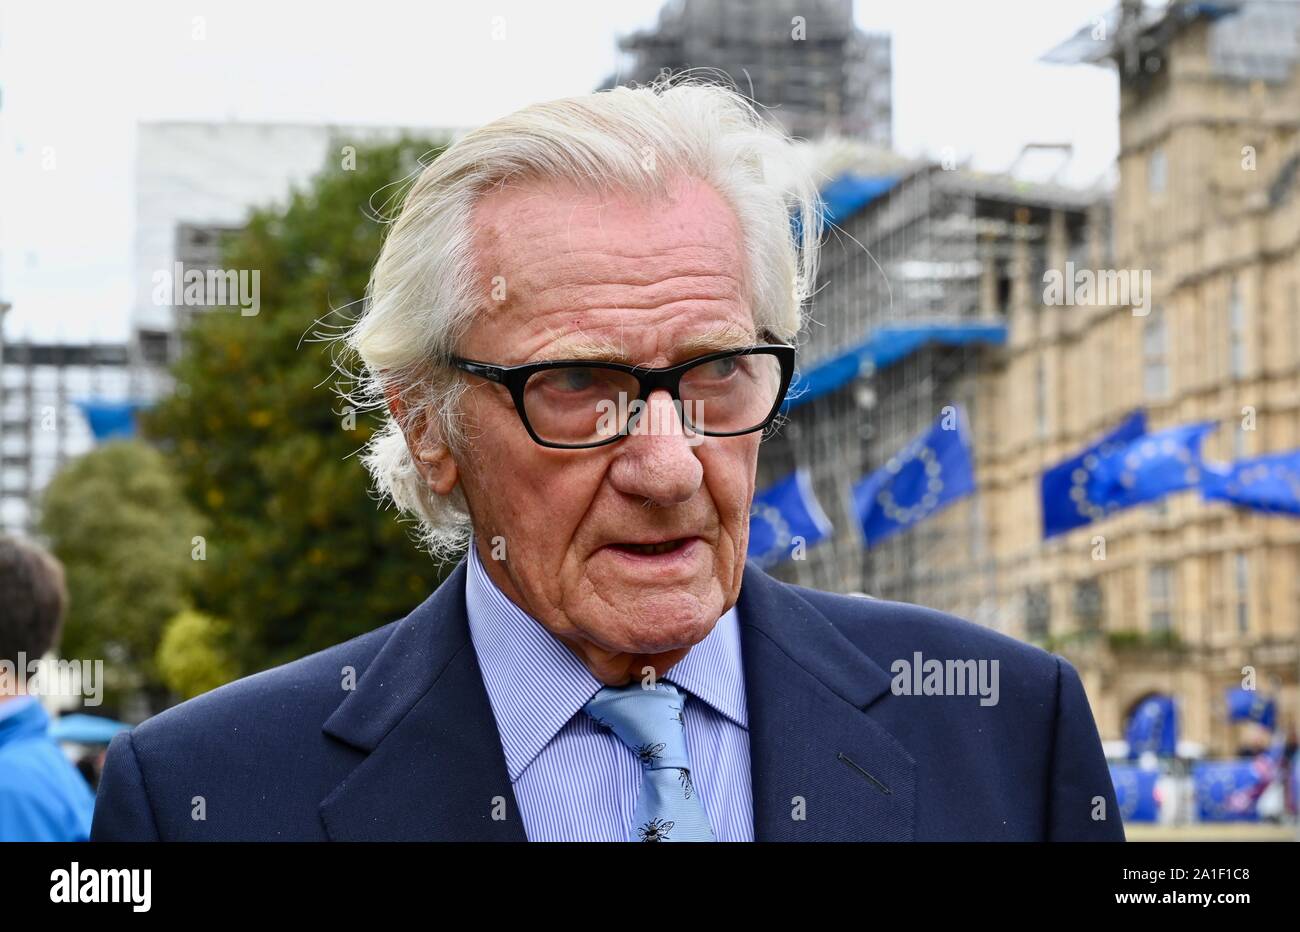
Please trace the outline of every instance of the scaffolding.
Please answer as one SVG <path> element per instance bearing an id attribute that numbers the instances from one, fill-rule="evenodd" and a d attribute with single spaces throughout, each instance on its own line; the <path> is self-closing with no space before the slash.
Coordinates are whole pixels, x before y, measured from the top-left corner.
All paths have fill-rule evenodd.
<path id="1" fill-rule="evenodd" d="M 68 459 L 90 449 L 94 442 L 91 429 L 76 403 L 93 399 L 125 401 L 135 396 L 129 345 L 120 343 L 44 343 L 25 340 L 6 343 L 0 327 L 0 530 L 32 534 L 38 519 L 39 496 L 50 479 Z"/>
<path id="2" fill-rule="evenodd" d="M 891 40 L 888 35 L 862 32 L 853 23 L 853 0 L 671 0 L 661 11 L 656 28 L 634 32 L 618 42 L 630 62 L 602 86 L 651 82 L 661 73 L 705 69 L 714 77 L 721 75 L 770 112 L 792 135 L 810 138 L 834 131 L 888 147 L 892 140 Z"/>
<path id="3" fill-rule="evenodd" d="M 787 422 L 761 448 L 760 488 L 798 467 L 809 471 L 817 497 L 835 524 L 834 538 L 773 570 L 777 576 L 811 587 L 921 603 L 992 624 L 1002 597 L 990 523 L 979 491 L 869 549 L 865 546 L 852 505 L 851 485 L 881 467 L 953 406 L 966 413 L 979 488 L 997 480 L 981 462 L 981 453 L 1000 449 L 998 380 L 984 377 L 1005 366 L 1004 350 L 977 340 L 950 346 L 938 341 L 920 345 L 878 369 L 868 365 L 841 386 L 791 410 Z M 818 286 L 801 339 L 799 369 L 807 373 L 873 335 L 901 325 L 1009 327 L 1017 311 L 1038 303 L 1044 269 L 1081 253 L 1088 241 L 1089 214 L 1095 211 L 1098 194 L 1050 184 L 1036 184 L 924 162 L 887 165 L 884 192 L 835 224 L 824 239 Z M 878 160 L 858 167 L 857 176 L 882 170 Z"/>

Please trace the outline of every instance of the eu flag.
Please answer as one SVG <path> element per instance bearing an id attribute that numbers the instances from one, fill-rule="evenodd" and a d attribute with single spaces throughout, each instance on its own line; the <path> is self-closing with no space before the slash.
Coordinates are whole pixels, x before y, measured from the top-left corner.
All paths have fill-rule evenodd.
<path id="1" fill-rule="evenodd" d="M 1239 688 L 1228 689 L 1226 696 L 1229 721 L 1253 721 L 1271 730 L 1275 728 L 1277 707 L 1275 700 L 1262 697 L 1258 691 Z"/>
<path id="2" fill-rule="evenodd" d="M 896 533 L 913 526 L 951 503 L 975 491 L 975 479 L 963 412 L 958 408 L 954 415 L 942 415 L 929 431 L 914 440 L 883 467 L 859 482 L 852 490 L 854 509 L 869 547 Z"/>
<path id="3" fill-rule="evenodd" d="M 1137 438 L 1122 448 L 1102 457 L 1095 474 L 1102 500 L 1114 503 L 1118 509 L 1160 499 L 1173 492 L 1198 487 L 1201 483 L 1201 445 L 1205 437 L 1217 428 L 1216 422 L 1208 421 L 1179 426 Z"/>
<path id="4" fill-rule="evenodd" d="M 1124 823 L 1146 822 L 1153 823 L 1158 820 L 1159 804 L 1156 794 L 1156 786 L 1159 775 L 1159 770 L 1141 768 L 1131 764 L 1111 764 L 1109 769 L 1121 818 Z"/>
<path id="5" fill-rule="evenodd" d="M 1145 414 L 1138 410 L 1115 429 L 1074 457 L 1059 464 L 1043 473 L 1041 483 L 1043 530 L 1045 539 L 1107 516 L 1120 506 L 1106 497 L 1106 490 L 1096 476 L 1103 459 L 1126 448 L 1130 442 L 1144 435 L 1146 430 Z"/>
<path id="6" fill-rule="evenodd" d="M 1226 501 L 1244 507 L 1264 512 L 1300 515 L 1300 449 L 1240 460 L 1226 467 L 1206 470 L 1202 485 L 1202 494 L 1205 499 Z"/>
<path id="7" fill-rule="evenodd" d="M 1176 705 L 1171 696 L 1155 694 L 1147 697 L 1137 707 L 1130 718 L 1125 738 L 1129 746 L 1129 758 L 1136 758 L 1147 751 L 1162 756 L 1174 756 L 1176 752 L 1178 727 Z"/>
<path id="8" fill-rule="evenodd" d="M 832 535 L 833 527 L 814 496 L 810 478 L 805 470 L 800 469 L 754 496 L 750 514 L 748 558 L 765 569 L 791 558 L 793 548 L 801 543 L 809 548 Z"/>
<path id="9" fill-rule="evenodd" d="M 1267 786 L 1253 760 L 1231 760 L 1203 761 L 1193 765 L 1192 773 L 1198 820 L 1207 822 L 1258 821 L 1259 815 L 1256 806 L 1259 796 Z"/>

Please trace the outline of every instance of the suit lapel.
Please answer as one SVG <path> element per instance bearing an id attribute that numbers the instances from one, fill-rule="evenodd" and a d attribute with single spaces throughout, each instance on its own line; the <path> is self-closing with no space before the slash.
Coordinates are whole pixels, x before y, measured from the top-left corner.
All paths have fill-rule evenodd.
<path id="1" fill-rule="evenodd" d="M 846 639 L 825 616 L 792 589 L 747 563 L 738 605 L 747 695 L 756 841 L 860 841 L 911 840 L 914 828 L 915 763 L 899 743 L 864 710 L 889 692 L 890 675 Z"/>
<path id="2" fill-rule="evenodd" d="M 326 733 L 367 754 L 348 776 L 321 802 L 320 812 L 328 836 L 335 840 L 526 840 L 499 739 L 497 727 L 469 635 L 465 598 L 466 560 L 462 561 L 428 600 L 400 622 L 356 685 L 322 727 Z"/>
<path id="3" fill-rule="evenodd" d="M 470 639 L 465 604 L 466 563 L 463 559 L 433 595 L 399 624 L 356 685 L 322 727 L 325 732 L 367 755 L 320 804 L 321 817 L 329 838 L 336 840 L 526 840 L 491 708 Z M 831 622 L 793 590 L 748 564 L 738 605 L 747 695 L 756 840 L 908 840 L 913 836 L 914 763 L 904 749 L 864 711 L 888 692 L 890 676 L 835 629 Z"/>

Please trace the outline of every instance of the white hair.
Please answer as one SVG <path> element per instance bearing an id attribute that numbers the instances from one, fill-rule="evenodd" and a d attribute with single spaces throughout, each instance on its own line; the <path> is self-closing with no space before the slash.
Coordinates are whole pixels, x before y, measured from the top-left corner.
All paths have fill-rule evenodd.
<path id="1" fill-rule="evenodd" d="M 451 451 L 463 451 L 467 442 L 457 416 L 466 383 L 448 361 L 487 295 L 472 250 L 471 213 L 479 198 L 493 188 L 512 181 L 560 181 L 604 191 L 663 197 L 674 182 L 687 177 L 710 184 L 735 212 L 743 241 L 755 327 L 780 340 L 795 343 L 801 327 L 802 307 L 813 286 L 822 213 L 815 183 L 796 155 L 792 142 L 734 90 L 714 84 L 661 80 L 647 87 L 613 89 L 529 106 L 465 135 L 430 162 L 411 188 L 385 240 L 371 277 L 364 312 L 344 337 L 364 366 L 359 392 L 378 409 L 395 393 L 404 400 L 408 423 L 400 425 L 391 415 L 369 443 L 362 458 L 379 492 L 418 521 L 423 545 L 438 559 L 454 559 L 466 545 L 470 530 L 469 512 L 459 485 L 446 497 L 435 493 L 422 479 L 403 433 L 421 416 L 426 430 L 432 418 Z"/>

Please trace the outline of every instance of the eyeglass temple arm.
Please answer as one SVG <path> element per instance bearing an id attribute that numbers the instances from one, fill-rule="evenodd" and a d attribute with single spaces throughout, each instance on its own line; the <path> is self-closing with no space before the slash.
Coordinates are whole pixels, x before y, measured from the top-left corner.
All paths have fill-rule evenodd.
<path id="1" fill-rule="evenodd" d="M 501 367 L 486 364 L 478 363 L 458 357 L 453 357 L 453 363 L 463 370 L 495 382 L 503 382 L 503 372 Z"/>

